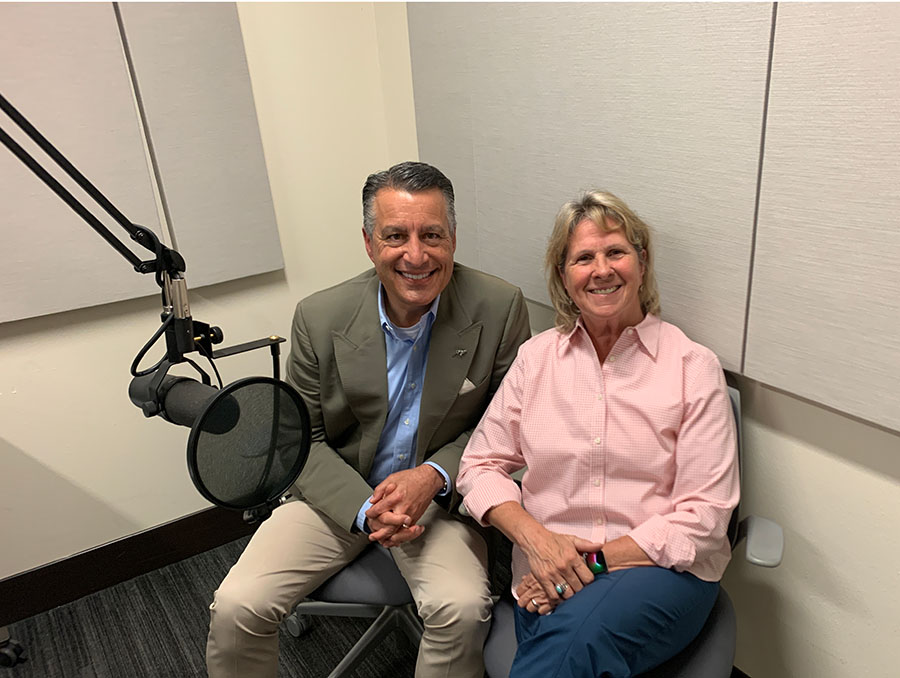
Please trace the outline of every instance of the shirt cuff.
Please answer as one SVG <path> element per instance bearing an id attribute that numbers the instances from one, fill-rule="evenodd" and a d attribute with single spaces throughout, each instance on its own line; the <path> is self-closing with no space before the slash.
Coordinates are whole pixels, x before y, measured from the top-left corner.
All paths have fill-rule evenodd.
<path id="1" fill-rule="evenodd" d="M 372 505 L 371 501 L 372 497 L 371 495 L 364 503 L 357 514 L 356 526 L 362 533 L 369 534 L 371 533 L 366 522 L 366 512 Z"/>
<path id="2" fill-rule="evenodd" d="M 654 515 L 647 520 L 630 531 L 629 535 L 648 556 L 652 560 L 660 567 L 681 572 L 691 567 L 696 562 L 696 549 L 692 541 L 670 523 L 664 516 Z"/>
<path id="3" fill-rule="evenodd" d="M 501 504 L 511 501 L 522 505 L 522 492 L 517 483 L 507 475 L 496 473 L 498 474 L 483 474 L 474 485 L 470 483 L 464 498 L 464 504 L 471 517 L 475 519 L 479 524 L 485 527 L 490 525 L 484 521 L 484 515 L 491 509 Z"/>
<path id="4" fill-rule="evenodd" d="M 447 472 L 436 463 L 430 461 L 426 461 L 423 463 L 429 465 L 437 470 L 444 480 L 444 488 L 438 492 L 436 496 L 448 496 L 452 491 L 452 486 L 450 478 Z"/>

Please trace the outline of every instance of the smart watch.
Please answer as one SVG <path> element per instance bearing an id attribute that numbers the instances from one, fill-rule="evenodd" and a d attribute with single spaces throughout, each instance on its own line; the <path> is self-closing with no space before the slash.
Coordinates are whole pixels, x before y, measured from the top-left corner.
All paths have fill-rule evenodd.
<path id="1" fill-rule="evenodd" d="M 602 550 L 595 552 L 587 552 L 582 554 L 586 564 L 592 573 L 596 575 L 608 573 L 608 568 L 605 557 Z"/>

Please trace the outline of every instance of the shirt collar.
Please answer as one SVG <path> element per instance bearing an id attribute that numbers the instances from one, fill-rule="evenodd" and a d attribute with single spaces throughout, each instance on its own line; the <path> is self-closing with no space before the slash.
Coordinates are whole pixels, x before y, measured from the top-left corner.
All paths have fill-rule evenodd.
<path id="1" fill-rule="evenodd" d="M 636 325 L 635 329 L 640 342 L 651 357 L 655 359 L 657 357 L 660 332 L 662 321 L 658 316 L 648 313 L 641 322 Z"/>
<path id="2" fill-rule="evenodd" d="M 378 308 L 380 323 L 383 330 L 389 333 L 393 336 L 396 336 L 396 325 L 389 319 L 384 306 L 384 292 L 383 284 L 379 281 L 378 294 Z M 432 323 L 436 315 L 440 298 L 440 293 L 434 300 L 429 308 L 423 316 L 430 315 Z"/>
<path id="3" fill-rule="evenodd" d="M 647 313 L 641 322 L 634 326 L 639 342 L 651 357 L 655 359 L 657 355 L 661 322 L 660 317 Z M 560 343 L 559 350 L 560 356 L 573 340 L 574 336 L 578 333 L 589 341 L 587 330 L 580 315 L 579 315 L 572 330 L 565 334 Z"/>

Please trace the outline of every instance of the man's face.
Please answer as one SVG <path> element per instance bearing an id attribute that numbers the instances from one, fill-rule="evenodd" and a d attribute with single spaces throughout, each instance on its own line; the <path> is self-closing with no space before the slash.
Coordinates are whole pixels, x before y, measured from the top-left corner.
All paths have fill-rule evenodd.
<path id="1" fill-rule="evenodd" d="M 451 236 L 444 197 L 440 190 L 436 188 L 413 194 L 402 190 L 382 189 L 377 192 L 373 201 L 375 224 L 371 238 L 363 231 L 366 250 L 385 289 L 387 313 L 391 320 L 400 327 L 407 327 L 416 323 L 449 282 L 453 269 L 453 257 L 456 245 L 455 235 Z"/>

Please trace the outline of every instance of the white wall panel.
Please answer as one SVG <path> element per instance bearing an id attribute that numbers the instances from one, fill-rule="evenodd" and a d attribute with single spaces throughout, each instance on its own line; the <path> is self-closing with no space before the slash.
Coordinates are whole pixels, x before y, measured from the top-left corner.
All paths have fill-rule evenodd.
<path id="1" fill-rule="evenodd" d="M 188 284 L 193 287 L 284 268 L 237 12 L 234 3 L 121 3 L 120 9 L 149 128 L 149 136 L 157 159 L 164 196 L 177 248 L 186 259 Z"/>
<path id="2" fill-rule="evenodd" d="M 900 4 L 780 4 L 778 11 L 750 313 L 745 373 L 750 377 L 900 431 L 900 163 Z"/>
<path id="3" fill-rule="evenodd" d="M 460 223 L 458 259 L 518 283 L 532 300 L 547 302 L 542 262 L 546 240 L 558 207 L 583 189 L 604 188 L 621 196 L 655 228 L 664 316 L 719 354 L 726 368 L 740 368 L 772 8 L 766 4 L 412 4 L 408 8 L 420 158 L 444 168 L 458 188 Z"/>
<path id="4" fill-rule="evenodd" d="M 112 4 L 106 3 L 0 3 L 0 92 L 132 221 L 159 231 L 159 223 L 132 93 Z M 0 277 L 0 322 L 9 321 L 151 294 L 159 291 L 151 276 L 138 276 L 128 263 L 4 147 L 0 146 L 0 235 L 4 254 Z M 57 168 L 50 172 L 68 188 L 118 237 L 133 245 L 126 233 Z M 0 125 L 48 169 L 56 166 L 1 112 Z M 151 259 L 149 251 L 135 249 L 141 258 Z"/>

